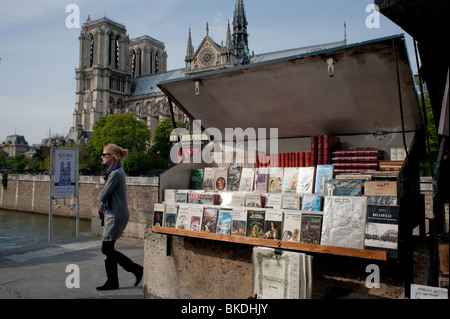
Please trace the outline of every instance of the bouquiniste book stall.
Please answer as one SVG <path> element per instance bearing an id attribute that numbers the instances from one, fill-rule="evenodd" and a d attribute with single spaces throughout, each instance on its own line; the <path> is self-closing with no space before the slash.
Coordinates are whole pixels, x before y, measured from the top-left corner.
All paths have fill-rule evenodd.
<path id="1" fill-rule="evenodd" d="M 202 133 L 208 134 L 211 127 L 222 144 L 219 151 L 213 148 L 213 163 L 185 161 L 160 176 L 159 202 L 155 207 L 155 220 L 152 233 L 167 235 L 167 255 L 171 254 L 171 237 L 176 236 L 254 246 L 254 271 L 261 271 L 263 254 L 290 254 L 333 255 L 378 262 L 400 261 L 406 270 L 412 266 L 409 241 L 413 228 L 419 224 L 421 213 L 416 201 L 419 197 L 418 154 L 421 127 L 421 116 L 403 36 L 399 35 L 329 50 L 191 76 L 159 83 L 161 90 L 194 120 L 201 121 Z M 251 140 L 244 140 L 245 148 L 237 150 L 236 141 L 226 140 L 228 128 L 277 129 L 277 151 L 270 150 L 269 136 L 263 136 L 266 148 L 251 150 Z M 311 297 L 311 260 L 301 256 L 303 273 L 295 278 L 305 278 L 302 288 L 280 296 Z M 256 297 L 264 297 L 264 283 L 253 282 Z M 411 274 L 405 273 L 405 294 L 412 281 Z M 280 291 L 275 290 L 265 293 L 272 298 Z"/>

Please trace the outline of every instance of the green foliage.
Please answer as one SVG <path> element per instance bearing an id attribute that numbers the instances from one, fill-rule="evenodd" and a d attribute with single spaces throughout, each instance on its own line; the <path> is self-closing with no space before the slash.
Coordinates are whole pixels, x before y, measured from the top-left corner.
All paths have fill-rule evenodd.
<path id="1" fill-rule="evenodd" d="M 14 157 L 9 157 L 6 161 L 6 166 L 16 173 L 24 173 L 28 163 L 28 160 L 24 154 L 19 154 Z"/>
<path id="2" fill-rule="evenodd" d="M 171 133 L 174 129 L 171 119 L 165 119 L 158 124 L 155 131 L 155 135 L 153 141 L 152 151 L 156 154 L 158 154 L 161 158 L 169 160 L 170 150 L 170 137 Z M 181 122 L 176 122 L 177 128 L 186 128 L 185 123 Z"/>
<path id="3" fill-rule="evenodd" d="M 140 121 L 136 120 L 132 114 L 127 113 L 125 114 L 115 114 L 100 118 L 94 125 L 92 136 L 88 144 L 91 156 L 95 161 L 99 161 L 102 153 L 103 147 L 109 144 L 115 144 L 131 151 L 135 150 L 139 152 L 145 152 L 151 137 L 151 133 L 146 124 Z"/>
<path id="4" fill-rule="evenodd" d="M 131 174 L 140 174 L 148 172 L 159 169 L 168 169 L 168 163 L 162 159 L 158 156 L 152 153 L 144 152 L 139 152 L 134 150 L 129 153 L 129 155 L 122 165 L 125 171 Z"/>

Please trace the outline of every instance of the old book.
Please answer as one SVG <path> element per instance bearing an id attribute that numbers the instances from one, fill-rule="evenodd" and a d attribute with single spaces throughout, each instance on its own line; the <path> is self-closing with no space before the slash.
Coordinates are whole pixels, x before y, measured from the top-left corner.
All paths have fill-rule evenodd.
<path id="1" fill-rule="evenodd" d="M 245 205 L 245 193 L 242 193 L 236 192 L 232 194 L 231 206 L 234 207 L 244 207 Z"/>
<path id="2" fill-rule="evenodd" d="M 175 202 L 178 203 L 188 203 L 189 190 L 177 190 L 175 196 Z"/>
<path id="3" fill-rule="evenodd" d="M 283 226 L 283 231 L 282 240 L 284 241 L 299 242 L 300 237 L 301 221 L 301 213 L 299 212 L 293 212 L 285 211 L 284 213 Z"/>
<path id="4" fill-rule="evenodd" d="M 218 234 L 230 235 L 231 233 L 232 215 L 232 211 L 230 210 L 219 210 L 218 214 L 216 232 Z"/>
<path id="5" fill-rule="evenodd" d="M 266 211 L 265 215 L 264 228 L 264 238 L 266 239 L 281 240 L 282 232 L 283 212 L 279 210 L 269 210 L 271 211 Z"/>
<path id="6" fill-rule="evenodd" d="M 297 188 L 297 193 L 308 194 L 312 194 L 314 190 L 315 168 L 316 167 L 300 167 L 299 170 Z"/>
<path id="7" fill-rule="evenodd" d="M 281 209 L 282 207 L 282 201 L 284 194 L 270 193 L 271 194 L 267 194 L 267 199 L 265 207 L 268 208 L 277 209 Z"/>
<path id="8" fill-rule="evenodd" d="M 397 182 L 375 181 L 367 181 L 364 187 L 364 191 L 365 195 L 382 195 L 397 196 L 397 190 L 398 186 Z"/>
<path id="9" fill-rule="evenodd" d="M 350 248 L 363 249 L 364 247 L 364 239 L 367 211 L 367 198 L 362 196 L 326 196 L 324 203 L 323 224 L 322 229 L 321 244 L 324 245 Z"/>
<path id="10" fill-rule="evenodd" d="M 190 189 L 193 190 L 199 190 L 203 189 L 203 176 L 204 170 L 202 169 L 193 169 L 191 172 L 190 185 Z"/>
<path id="11" fill-rule="evenodd" d="M 264 168 L 260 168 L 256 169 L 255 182 L 255 192 L 264 193 L 266 193 L 268 189 L 268 181 L 269 169 L 270 168 L 266 167 Z"/>
<path id="12" fill-rule="evenodd" d="M 264 227 L 265 213 L 266 212 L 262 211 L 248 210 L 247 225 L 247 229 L 246 233 L 247 237 L 252 238 L 258 238 L 263 239 L 264 237 Z"/>
<path id="13" fill-rule="evenodd" d="M 176 223 L 176 228 L 182 230 L 189 230 L 190 226 L 190 206 L 180 205 L 178 211 Z"/>
<path id="14" fill-rule="evenodd" d="M 301 210 L 306 211 L 321 211 L 322 209 L 322 196 L 317 194 L 305 194 L 307 195 L 303 195 L 301 203 Z"/>
<path id="15" fill-rule="evenodd" d="M 366 195 L 366 196 L 368 200 L 368 205 L 390 206 L 397 206 L 398 204 L 398 200 L 397 196 L 387 195 Z"/>
<path id="16" fill-rule="evenodd" d="M 335 179 L 333 178 L 326 181 L 325 182 L 324 192 L 324 196 L 362 196 L 363 192 L 364 186 L 365 181 L 360 179 Z"/>
<path id="17" fill-rule="evenodd" d="M 316 169 L 315 186 L 314 194 L 315 193 L 319 193 L 323 194 L 324 192 L 325 181 L 330 179 L 333 178 L 333 165 L 318 165 Z"/>
<path id="18" fill-rule="evenodd" d="M 218 214 L 218 209 L 206 208 L 205 207 L 203 215 L 201 231 L 206 232 L 212 233 L 216 233 L 217 222 Z"/>
<path id="19" fill-rule="evenodd" d="M 386 251 L 389 257 L 394 258 L 398 257 L 398 232 L 399 228 L 398 224 L 399 218 L 399 206 L 367 205 L 367 216 L 364 246 L 365 249 Z"/>
<path id="20" fill-rule="evenodd" d="M 220 199 L 220 195 L 218 194 L 201 194 L 200 197 L 200 204 L 205 205 L 219 205 Z"/>
<path id="21" fill-rule="evenodd" d="M 220 201 L 221 199 L 220 206 L 223 207 L 229 207 L 231 206 L 232 198 L 233 193 L 231 192 L 220 192 Z"/>
<path id="22" fill-rule="evenodd" d="M 243 168 L 242 170 L 239 191 L 244 192 L 252 192 L 253 190 L 255 169 L 253 168 Z"/>
<path id="23" fill-rule="evenodd" d="M 263 207 L 262 203 L 262 199 L 261 194 L 255 193 L 250 193 L 245 195 L 245 206 L 248 207 L 256 207 L 260 208 Z"/>
<path id="24" fill-rule="evenodd" d="M 203 185 L 203 189 L 206 191 L 213 191 L 215 188 L 214 184 L 215 178 L 215 168 L 211 167 L 208 167 L 204 169 Z"/>
<path id="25" fill-rule="evenodd" d="M 282 186 L 282 191 L 285 193 L 296 193 L 297 189 L 298 182 L 299 168 L 290 167 L 286 167 L 284 170 L 284 174 Z"/>
<path id="26" fill-rule="evenodd" d="M 203 195 L 202 191 L 190 191 L 188 195 L 188 203 L 191 204 L 201 204 L 201 196 Z"/>
<path id="27" fill-rule="evenodd" d="M 293 210 L 298 210 L 300 209 L 301 201 L 301 197 L 297 194 L 284 194 L 282 200 L 282 209 Z"/>
<path id="28" fill-rule="evenodd" d="M 241 236 L 245 237 L 246 235 L 247 223 L 247 210 L 245 209 L 233 209 L 232 218 L 231 235 L 237 236 Z"/>
<path id="29" fill-rule="evenodd" d="M 215 169 L 215 173 L 214 186 L 216 191 L 226 191 L 227 187 L 228 171 L 228 169 L 224 167 L 218 167 Z"/>
<path id="30" fill-rule="evenodd" d="M 227 191 L 237 191 L 239 190 L 241 174 L 242 167 L 240 166 L 230 166 L 228 170 L 227 189 Z"/>
<path id="31" fill-rule="evenodd" d="M 323 216 L 320 214 L 314 214 L 302 212 L 301 221 L 300 242 L 319 245 L 321 241 L 322 223 Z"/>
<path id="32" fill-rule="evenodd" d="M 163 204 L 154 204 L 153 221 L 153 226 L 163 227 L 164 225 L 164 219 L 165 205 Z"/>
<path id="33" fill-rule="evenodd" d="M 269 170 L 268 191 L 270 193 L 281 193 L 282 191 L 282 186 L 284 174 L 284 169 L 281 167 L 270 167 Z"/>
<path id="34" fill-rule="evenodd" d="M 165 189 L 164 192 L 164 202 L 169 203 L 175 203 L 175 198 L 176 190 L 170 189 Z"/>
<path id="35" fill-rule="evenodd" d="M 203 214 L 203 207 L 199 206 L 194 206 L 190 207 L 190 225 L 189 229 L 193 231 L 200 231 L 201 229 Z"/>
<path id="36" fill-rule="evenodd" d="M 164 226 L 168 228 L 174 228 L 176 227 L 176 223 L 178 210 L 178 205 L 172 204 L 167 204 L 165 208 L 165 215 L 164 222 Z"/>

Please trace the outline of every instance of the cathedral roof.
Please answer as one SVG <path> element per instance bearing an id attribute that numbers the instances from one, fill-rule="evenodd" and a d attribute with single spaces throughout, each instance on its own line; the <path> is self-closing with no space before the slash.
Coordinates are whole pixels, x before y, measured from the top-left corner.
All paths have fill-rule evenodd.
<path id="1" fill-rule="evenodd" d="M 136 78 L 133 82 L 131 86 L 131 96 L 133 97 L 150 94 L 156 93 L 160 93 L 161 91 L 157 85 L 160 82 L 181 77 L 183 77 L 185 73 L 185 68 L 168 71 L 164 73 Z"/>

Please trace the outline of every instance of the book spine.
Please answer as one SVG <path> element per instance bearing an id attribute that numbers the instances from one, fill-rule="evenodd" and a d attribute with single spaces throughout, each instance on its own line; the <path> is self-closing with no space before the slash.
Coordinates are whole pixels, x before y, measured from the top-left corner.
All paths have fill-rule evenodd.
<path id="1" fill-rule="evenodd" d="M 311 136 L 311 166 L 317 166 L 318 162 L 317 155 L 318 149 L 317 151 L 318 137 L 316 136 Z"/>

